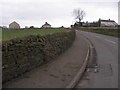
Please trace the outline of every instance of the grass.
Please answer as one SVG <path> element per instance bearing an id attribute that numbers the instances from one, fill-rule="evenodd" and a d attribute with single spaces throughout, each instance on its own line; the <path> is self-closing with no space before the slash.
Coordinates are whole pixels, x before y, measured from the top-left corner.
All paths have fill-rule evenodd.
<path id="1" fill-rule="evenodd" d="M 115 30 L 113 29 L 118 29 L 118 27 L 79 27 L 82 28 L 95 29 L 112 29 Z"/>
<path id="2" fill-rule="evenodd" d="M 22 29 L 24 30 L 2 30 L 2 40 L 9 40 L 15 38 L 19 38 L 24 37 L 30 35 L 39 35 L 37 34 L 41 35 L 50 34 L 61 32 L 65 32 L 69 30 L 63 29 L 24 29 L 26 30 Z"/>
<path id="3" fill-rule="evenodd" d="M 117 28 L 119 27 L 86 27 L 88 28 L 83 27 L 82 28 L 78 28 L 83 31 L 92 32 L 105 35 L 116 37 L 120 38 L 120 33 L 118 33 L 117 31 L 113 31 L 118 29 L 119 31 L 120 29 Z M 109 31 L 110 28 L 112 31 Z M 96 29 L 96 30 L 95 31 L 95 29 Z M 98 29 L 98 30 L 97 31 L 97 29 Z M 105 29 L 107 30 L 104 30 Z"/>
<path id="4" fill-rule="evenodd" d="M 87 31 L 96 33 L 106 35 L 115 37 L 119 37 L 120 39 L 120 35 L 117 34 L 119 33 L 111 32 L 107 32 L 95 31 L 87 30 Z"/>

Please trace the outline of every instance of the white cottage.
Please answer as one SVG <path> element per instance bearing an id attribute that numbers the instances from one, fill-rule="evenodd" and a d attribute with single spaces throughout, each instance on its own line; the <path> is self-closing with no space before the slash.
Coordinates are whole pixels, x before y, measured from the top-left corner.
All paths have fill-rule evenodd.
<path id="1" fill-rule="evenodd" d="M 42 25 L 42 28 L 51 28 L 51 25 L 46 22 L 44 23 L 46 24 Z"/>
<path id="2" fill-rule="evenodd" d="M 103 20 L 99 19 L 100 27 L 114 27 L 118 25 L 114 20 L 109 20 L 111 19 L 107 20 Z"/>
<path id="3" fill-rule="evenodd" d="M 20 29 L 20 25 L 16 22 L 15 21 L 9 24 L 9 29 Z"/>

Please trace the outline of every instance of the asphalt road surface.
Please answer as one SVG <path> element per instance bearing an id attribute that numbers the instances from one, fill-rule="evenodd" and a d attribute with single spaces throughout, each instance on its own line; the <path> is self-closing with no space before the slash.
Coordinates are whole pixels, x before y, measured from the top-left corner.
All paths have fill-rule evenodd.
<path id="1" fill-rule="evenodd" d="M 118 38 L 113 37 L 100 34 L 92 33 L 91 32 L 79 31 L 75 30 L 78 32 L 79 32 L 85 36 L 89 38 L 89 39 L 92 43 L 93 44 L 96 51 L 97 57 L 97 61 L 98 67 L 94 68 L 88 68 L 86 71 L 86 72 L 83 77 L 76 86 L 76 88 L 118 88 Z"/>

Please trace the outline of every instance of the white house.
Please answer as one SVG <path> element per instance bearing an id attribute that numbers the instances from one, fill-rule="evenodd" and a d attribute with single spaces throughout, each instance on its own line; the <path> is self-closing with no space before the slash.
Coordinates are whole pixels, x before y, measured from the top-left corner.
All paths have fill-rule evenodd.
<path id="1" fill-rule="evenodd" d="M 42 28 L 51 28 L 51 25 L 46 22 L 44 23 L 46 24 L 42 25 Z"/>
<path id="2" fill-rule="evenodd" d="M 111 19 L 107 20 L 103 20 L 99 19 L 100 26 L 103 27 L 107 27 L 105 26 L 110 27 L 114 27 L 118 25 L 114 20 L 109 20 Z"/>
<path id="3" fill-rule="evenodd" d="M 15 21 L 9 24 L 9 29 L 20 29 L 20 25 L 16 22 Z"/>

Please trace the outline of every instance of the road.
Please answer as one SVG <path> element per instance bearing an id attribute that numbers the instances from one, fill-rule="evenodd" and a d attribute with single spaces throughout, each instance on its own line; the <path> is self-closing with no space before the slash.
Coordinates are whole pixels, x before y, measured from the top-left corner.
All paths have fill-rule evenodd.
<path id="1" fill-rule="evenodd" d="M 89 38 L 89 39 L 92 43 L 93 44 L 96 51 L 97 57 L 97 63 L 98 67 L 94 68 L 95 69 L 91 68 L 87 69 L 86 72 L 83 77 L 76 86 L 76 88 L 118 88 L 118 38 L 113 37 L 100 34 L 93 33 L 89 32 L 81 31 L 76 31 L 78 32 Z M 97 70 L 98 72 L 95 71 Z"/>
<path id="2" fill-rule="evenodd" d="M 98 66 L 97 68 L 98 72 L 94 71 L 97 69 L 95 68 L 88 68 L 83 77 L 76 86 L 76 88 L 117 88 L 118 86 L 118 39 L 113 37 L 104 35 L 87 32 L 81 31 L 76 31 L 76 39 L 71 47 L 65 52 L 53 61 L 49 63 L 48 64 L 31 71 L 25 74 L 19 78 L 11 81 L 3 85 L 3 88 L 63 88 L 67 86 L 77 73 L 82 65 L 84 60 L 85 59 L 88 48 L 88 44 L 86 41 L 84 36 L 88 37 L 88 38 L 93 44 L 96 51 L 96 54 L 97 58 L 95 58 L 97 62 Z"/>

